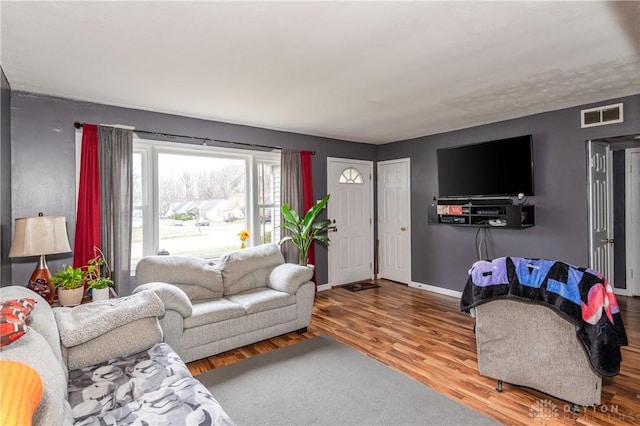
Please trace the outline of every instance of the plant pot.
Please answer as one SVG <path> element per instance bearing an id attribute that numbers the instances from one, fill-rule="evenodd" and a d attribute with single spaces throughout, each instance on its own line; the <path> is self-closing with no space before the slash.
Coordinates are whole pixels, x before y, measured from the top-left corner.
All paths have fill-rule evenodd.
<path id="1" fill-rule="evenodd" d="M 76 306 L 81 304 L 84 293 L 84 287 L 80 287 L 75 289 L 70 289 L 58 288 L 58 297 L 59 301 L 62 306 Z"/>
<path id="2" fill-rule="evenodd" d="M 92 289 L 92 301 L 107 300 L 109 299 L 109 290 L 111 290 L 107 287 L 108 288 L 98 289 Z"/>

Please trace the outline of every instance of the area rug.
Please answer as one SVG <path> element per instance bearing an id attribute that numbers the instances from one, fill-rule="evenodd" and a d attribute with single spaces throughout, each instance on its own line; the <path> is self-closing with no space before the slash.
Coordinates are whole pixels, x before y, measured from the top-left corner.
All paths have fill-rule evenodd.
<path id="1" fill-rule="evenodd" d="M 362 282 L 358 282 L 341 286 L 343 288 L 352 292 L 355 292 L 368 289 L 376 288 L 380 287 L 380 286 L 371 281 L 360 281 Z"/>
<path id="2" fill-rule="evenodd" d="M 494 425 L 499 423 L 366 356 L 327 336 L 321 336 L 249 358 L 196 376 L 212 393 L 232 419 L 240 425 Z"/>

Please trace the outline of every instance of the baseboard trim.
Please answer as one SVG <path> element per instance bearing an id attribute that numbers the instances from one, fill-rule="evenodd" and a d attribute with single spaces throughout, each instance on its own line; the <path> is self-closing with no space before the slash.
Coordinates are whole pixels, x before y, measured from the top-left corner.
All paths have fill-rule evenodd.
<path id="1" fill-rule="evenodd" d="M 629 296 L 631 295 L 629 289 L 626 289 L 614 288 L 614 294 L 617 295 L 625 296 Z"/>
<path id="2" fill-rule="evenodd" d="M 462 297 L 462 292 L 453 290 L 431 285 L 415 282 L 411 281 L 408 285 L 410 287 L 428 291 L 441 294 L 458 298 Z M 317 292 L 331 290 L 334 286 L 328 283 L 327 284 L 317 285 Z"/>
<path id="3" fill-rule="evenodd" d="M 417 288 L 420 289 L 449 296 L 459 298 L 462 296 L 462 292 L 431 285 L 410 281 L 409 287 Z"/>

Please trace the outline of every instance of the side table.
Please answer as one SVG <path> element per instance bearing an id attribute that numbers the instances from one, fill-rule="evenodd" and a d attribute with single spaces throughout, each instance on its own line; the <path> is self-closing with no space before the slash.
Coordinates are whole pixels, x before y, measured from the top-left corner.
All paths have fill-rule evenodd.
<path id="1" fill-rule="evenodd" d="M 84 292 L 83 298 L 80 304 L 84 304 L 92 302 L 92 298 L 89 294 L 90 289 Z M 109 287 L 109 299 L 113 299 L 119 297 L 114 288 L 113 287 Z M 54 300 L 51 305 L 52 308 L 57 307 L 62 307 L 62 306 L 59 302 L 58 298 L 56 293 L 56 296 Z"/>

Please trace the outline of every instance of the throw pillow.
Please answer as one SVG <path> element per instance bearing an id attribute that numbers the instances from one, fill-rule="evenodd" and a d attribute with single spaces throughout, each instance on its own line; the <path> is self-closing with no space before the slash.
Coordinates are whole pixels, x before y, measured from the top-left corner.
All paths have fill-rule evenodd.
<path id="1" fill-rule="evenodd" d="M 27 365 L 19 362 L 8 360 L 0 360 L 0 370 L 2 373 L 0 376 L 0 387 L 3 391 L 0 394 L 0 424 L 5 425 L 9 425 L 24 426 L 32 424 L 32 416 L 39 404 L 43 393 L 43 384 L 39 375 L 34 369 Z"/>
<path id="2" fill-rule="evenodd" d="M 36 303 L 34 299 L 21 298 L 0 302 L 0 347 L 5 346 L 17 340 L 26 333 L 27 329 L 26 320 L 28 316 L 33 309 Z"/>

